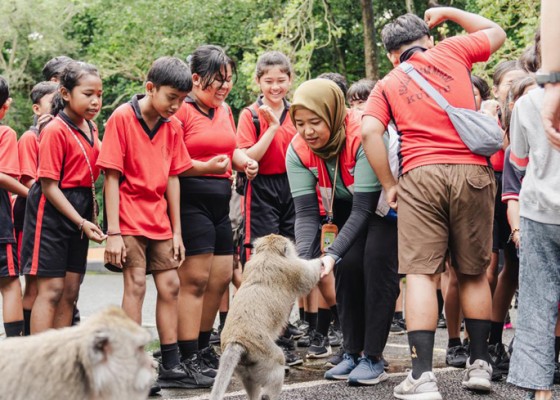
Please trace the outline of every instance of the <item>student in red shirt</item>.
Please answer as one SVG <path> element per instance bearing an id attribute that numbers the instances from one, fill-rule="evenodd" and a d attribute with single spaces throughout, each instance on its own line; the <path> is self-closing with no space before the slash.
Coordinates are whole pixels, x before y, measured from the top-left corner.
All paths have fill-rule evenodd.
<path id="1" fill-rule="evenodd" d="M 490 330 L 491 298 L 486 272 L 491 253 L 491 221 L 494 207 L 495 185 L 493 173 L 485 157 L 472 153 L 462 141 L 446 113 L 401 68 L 396 68 L 376 85 L 368 100 L 362 124 L 362 132 L 366 154 L 384 188 L 389 205 L 398 210 L 399 272 L 407 274 L 406 297 L 406 313 L 409 343 L 412 361 L 412 371 L 394 391 L 395 397 L 403 399 L 441 399 L 436 379 L 432 372 L 433 345 L 438 316 L 436 289 L 448 249 L 459 281 L 462 308 L 471 342 L 463 386 L 470 389 L 489 391 L 492 368 L 489 362 L 487 338 Z M 382 37 L 390 60 L 395 67 L 406 60 L 455 107 L 474 109 L 475 104 L 469 72 L 473 63 L 485 60 L 505 42 L 506 34 L 497 24 L 480 16 L 449 7 L 427 9 L 424 21 L 412 14 L 401 16 L 383 28 Z M 401 138 L 402 173 L 397 182 L 391 173 L 383 140 L 384 131 L 390 120 L 394 121 Z M 435 46 L 428 30 L 446 20 L 456 22 L 470 34 L 447 39 Z"/>
<path id="2" fill-rule="evenodd" d="M 35 122 L 18 140 L 18 152 L 20 168 L 20 182 L 24 185 L 29 188 L 35 183 L 38 165 L 39 139 L 39 128 L 49 121 L 54 117 L 50 113 L 52 100 L 58 89 L 58 83 L 45 81 L 37 84 L 33 87 L 30 96 L 33 104 L 32 108 Z M 30 322 L 31 310 L 37 294 L 37 282 L 35 276 L 25 275 L 25 286 L 23 298 L 23 311 L 25 324 L 24 331 L 24 335 L 29 335 L 30 331 Z M 26 202 L 26 198 L 18 196 L 14 204 L 14 225 L 17 242 L 18 259 L 21 257 L 21 250 Z"/>
<path id="3" fill-rule="evenodd" d="M 24 326 L 22 310 L 21 288 L 19 278 L 19 272 L 18 255 L 16 251 L 16 239 L 14 234 L 11 197 L 10 192 L 23 197 L 27 197 L 28 189 L 18 182 L 20 171 L 18 158 L 17 139 L 16 133 L 10 127 L 0 124 L 0 293 L 2 297 L 4 329 L 7 337 L 23 335 Z M 0 121 L 3 119 L 9 109 L 12 100 L 9 96 L 9 89 L 7 81 L 0 75 Z"/>
<path id="4" fill-rule="evenodd" d="M 206 161 L 218 155 L 226 155 L 231 164 L 224 173 L 207 173 L 200 177 L 184 177 L 180 178 L 181 190 L 181 217 L 183 240 L 186 247 L 186 261 L 179 271 L 181 286 L 179 296 L 179 323 L 178 332 L 179 346 L 183 360 L 190 360 L 189 365 L 203 367 L 206 362 L 213 370 L 218 368 L 218 358 L 209 342 L 212 328 L 222 296 L 231 281 L 233 257 L 233 236 L 229 213 L 229 203 L 231 195 L 231 165 L 237 170 L 244 171 L 251 180 L 258 172 L 258 163 L 236 147 L 235 126 L 230 108 L 225 101 L 232 87 L 235 64 L 222 48 L 212 45 L 204 45 L 196 49 L 190 57 L 190 63 L 193 79 L 193 89 L 178 112 L 177 117 L 183 125 L 184 142 L 193 160 Z M 215 372 L 202 368 L 210 377 L 215 376 Z"/>
<path id="5" fill-rule="evenodd" d="M 97 70 L 94 66 L 81 62 L 73 62 L 68 64 L 61 76 L 59 91 L 53 100 L 53 114 L 57 116 L 43 129 L 40 135 L 37 181 L 31 188 L 26 209 L 22 249 L 22 262 L 24 273 L 37 276 L 38 294 L 32 309 L 31 322 L 31 333 L 37 333 L 55 327 L 70 326 L 82 278 L 85 273 L 89 240 L 101 243 L 106 237 L 97 225 L 97 209 L 94 184 L 100 172 L 95 165 L 99 151 L 99 144 L 96 126 L 91 121 L 101 109 L 102 83 Z"/>
<path id="6" fill-rule="evenodd" d="M 120 106 L 108 120 L 102 148 L 97 164 L 106 173 L 105 192 L 108 235 L 104 261 L 123 269 L 124 287 L 123 308 L 132 319 L 141 324 L 142 306 L 146 289 L 146 270 L 153 274 L 158 294 L 156 317 L 161 346 L 162 362 L 159 372 L 158 382 L 161 387 L 174 388 L 210 387 L 213 380 L 197 372 L 189 374 L 180 363 L 177 339 L 177 297 L 179 289 L 179 277 L 177 271 L 185 256 L 179 211 L 180 191 L 178 175 L 185 171 L 189 174 L 200 173 L 216 165 L 216 160 L 193 163 L 183 141 L 181 124 L 174 116 L 192 87 L 192 79 L 188 66 L 182 61 L 173 57 L 161 57 L 153 63 L 147 76 L 146 95 L 135 95 L 130 102 Z M 221 161 L 225 168 L 227 161 Z"/>

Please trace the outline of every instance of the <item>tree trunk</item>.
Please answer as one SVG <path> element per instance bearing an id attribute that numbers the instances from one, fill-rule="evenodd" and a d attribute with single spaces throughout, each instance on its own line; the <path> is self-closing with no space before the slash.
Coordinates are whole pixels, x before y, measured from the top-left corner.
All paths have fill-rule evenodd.
<path id="1" fill-rule="evenodd" d="M 415 14 L 414 0 L 406 0 L 406 9 L 408 13 L 412 13 Z"/>
<path id="2" fill-rule="evenodd" d="M 365 64 L 366 78 L 374 80 L 379 78 L 379 73 L 377 63 L 377 55 L 375 39 L 375 30 L 374 21 L 373 4 L 372 0 L 360 0 L 362 11 L 362 18 L 364 33 L 364 48 Z"/>

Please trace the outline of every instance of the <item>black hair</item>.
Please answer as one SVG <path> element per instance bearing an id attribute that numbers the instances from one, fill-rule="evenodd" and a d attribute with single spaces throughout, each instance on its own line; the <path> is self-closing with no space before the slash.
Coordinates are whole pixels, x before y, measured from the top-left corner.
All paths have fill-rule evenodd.
<path id="1" fill-rule="evenodd" d="M 325 79 L 330 80 L 336 83 L 342 91 L 345 98 L 348 90 L 347 81 L 345 77 L 341 74 L 333 72 L 327 72 L 321 74 L 316 78 L 319 79 Z"/>
<path id="2" fill-rule="evenodd" d="M 231 67 L 232 73 L 235 80 L 237 77 L 237 70 L 236 63 L 225 53 L 224 49 L 216 45 L 201 45 L 187 58 L 192 73 L 198 74 L 202 80 L 202 89 L 204 90 L 208 88 L 214 81 L 225 82 L 226 76 L 223 75 L 226 70 L 227 66 Z"/>
<path id="3" fill-rule="evenodd" d="M 501 62 L 496 66 L 492 77 L 494 86 L 499 86 L 502 80 L 507 73 L 511 71 L 520 70 L 524 70 L 522 64 L 517 60 L 509 60 Z"/>
<path id="4" fill-rule="evenodd" d="M 5 104 L 8 99 L 10 94 L 9 91 L 9 87 L 8 83 L 4 77 L 0 76 L 0 107 L 1 107 Z"/>
<path id="5" fill-rule="evenodd" d="M 278 51 L 268 51 L 263 54 L 258 58 L 256 66 L 256 78 L 259 79 L 271 68 L 275 67 L 279 67 L 281 71 L 286 74 L 290 77 L 292 77 L 292 69 L 290 61 L 287 56 L 282 53 Z"/>
<path id="6" fill-rule="evenodd" d="M 353 83 L 348 90 L 346 98 L 348 102 L 359 100 L 366 101 L 374 87 L 376 83 L 376 81 L 368 79 L 362 79 Z"/>
<path id="7" fill-rule="evenodd" d="M 76 61 L 72 61 L 66 65 L 60 76 L 60 80 L 59 87 L 63 87 L 70 93 L 75 87 L 79 85 L 80 80 L 85 76 L 92 75 L 99 77 L 99 73 L 96 67 L 88 63 Z M 59 114 L 66 106 L 66 102 L 62 97 L 62 96 L 59 90 L 53 98 L 52 103 L 51 114 L 55 116 Z"/>
<path id="8" fill-rule="evenodd" d="M 430 36 L 429 28 L 426 22 L 414 14 L 408 13 L 398 17 L 393 21 L 385 25 L 381 32 L 382 42 L 387 52 L 397 50 L 402 46 L 413 42 L 425 36 L 431 37 Z"/>
<path id="9" fill-rule="evenodd" d="M 32 89 L 30 95 L 31 101 L 32 99 L 32 104 L 39 104 L 40 100 L 45 96 L 57 91 L 59 86 L 57 83 L 50 81 L 44 81 L 36 84 Z"/>
<path id="10" fill-rule="evenodd" d="M 480 77 L 475 75 L 471 75 L 471 77 L 472 85 L 476 87 L 478 90 L 480 94 L 482 101 L 487 100 L 490 98 L 491 94 L 490 86 L 488 84 L 484 79 Z"/>
<path id="11" fill-rule="evenodd" d="M 60 76 L 64 70 L 67 65 L 74 60 L 69 57 L 65 56 L 59 56 L 54 58 L 53 58 L 47 62 L 44 66 L 42 70 L 43 77 L 45 81 L 49 81 L 53 79 L 53 78 L 60 79 Z"/>
<path id="12" fill-rule="evenodd" d="M 153 83 L 158 90 L 162 86 L 169 86 L 183 92 L 190 92 L 193 86 L 191 73 L 187 64 L 181 60 L 175 57 L 167 57 L 161 57 L 153 62 L 147 76 L 147 80 Z"/>

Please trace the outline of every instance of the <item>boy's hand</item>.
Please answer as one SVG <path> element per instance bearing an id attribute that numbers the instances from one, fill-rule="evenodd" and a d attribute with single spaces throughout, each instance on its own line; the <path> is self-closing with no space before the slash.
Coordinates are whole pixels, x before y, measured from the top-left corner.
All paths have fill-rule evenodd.
<path id="1" fill-rule="evenodd" d="M 226 155 L 219 155 L 214 157 L 207 161 L 207 167 L 211 174 L 221 175 L 226 173 L 229 165 L 229 157 Z"/>
<path id="2" fill-rule="evenodd" d="M 277 128 L 281 125 L 278 119 L 271 108 L 268 106 L 263 104 L 263 105 L 259 107 L 259 113 L 265 120 L 268 124 L 270 128 Z"/>
<path id="3" fill-rule="evenodd" d="M 174 260 L 178 261 L 179 262 L 179 266 L 182 265 L 185 259 L 185 246 L 184 246 L 181 233 L 174 233 L 173 236 L 172 240 L 173 244 L 173 252 Z"/>
<path id="4" fill-rule="evenodd" d="M 321 279 L 325 277 L 331 273 L 333 269 L 335 264 L 335 260 L 331 257 L 327 255 L 326 255 L 321 258 L 322 265 L 323 264 L 321 273 L 320 277 Z"/>
<path id="5" fill-rule="evenodd" d="M 545 85 L 545 90 L 542 109 L 541 110 L 541 114 L 545 131 L 550 143 L 556 150 L 560 151 L 560 83 L 550 84 Z"/>
<path id="6" fill-rule="evenodd" d="M 248 162 L 247 160 L 244 170 L 248 180 L 252 180 L 257 176 L 259 167 L 258 162 L 254 160 L 249 160 Z"/>
<path id="7" fill-rule="evenodd" d="M 445 13 L 445 7 L 436 7 L 434 8 L 430 8 L 425 11 L 424 19 L 430 29 L 438 25 L 448 19 Z"/>
<path id="8" fill-rule="evenodd" d="M 122 269 L 123 267 L 123 263 L 126 262 L 126 248 L 123 239 L 121 235 L 114 235 L 107 237 L 107 242 L 105 250 L 105 263 L 108 263 Z"/>
<path id="9" fill-rule="evenodd" d="M 385 190 L 385 192 L 386 200 L 388 204 L 393 210 L 397 211 L 397 205 L 398 207 L 397 200 L 397 185 L 395 185 L 390 188 Z"/>

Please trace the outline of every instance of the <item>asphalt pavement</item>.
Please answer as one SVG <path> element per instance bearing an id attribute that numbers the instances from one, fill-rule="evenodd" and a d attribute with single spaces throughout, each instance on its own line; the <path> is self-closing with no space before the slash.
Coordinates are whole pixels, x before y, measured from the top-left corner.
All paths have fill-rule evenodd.
<path id="1" fill-rule="evenodd" d="M 327 368 L 322 360 L 306 361 L 303 365 L 291 368 L 286 378 L 281 399 L 299 400 L 358 399 L 393 399 L 392 390 L 405 376 L 410 363 L 406 334 L 404 335 L 390 335 L 384 355 L 390 364 L 388 380 L 372 387 L 349 387 L 345 382 L 333 382 L 322 379 L 323 375 Z M 436 335 L 434 357 L 434 371 L 438 380 L 439 387 L 444 399 L 505 399 L 512 400 L 525 398 L 526 392 L 504 382 L 494 383 L 492 393 L 483 395 L 466 391 L 461 386 L 462 370 L 446 367 L 445 362 L 445 351 L 447 343 L 447 330 L 438 328 Z M 90 272 L 86 276 L 80 293 L 79 306 L 82 318 L 87 318 L 98 310 L 108 305 L 120 305 L 122 294 L 122 276 L 117 273 Z M 152 277 L 148 276 L 147 292 L 143 310 L 143 324 L 156 339 L 155 322 L 155 307 L 156 293 Z M 163 390 L 160 396 L 153 399 L 201 399 L 209 399 L 209 390 Z M 234 379 L 229 388 L 227 399 L 246 399 L 240 383 Z M 504 333 L 504 343 L 509 343 L 515 331 L 507 329 Z M 555 386 L 554 398 L 560 399 L 560 386 Z M 515 328 L 516 311 L 512 309 L 512 321 Z M 305 356 L 305 349 L 298 347 L 298 354 Z M 103 271 L 103 268 L 90 268 L 96 271 Z"/>

